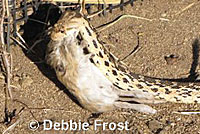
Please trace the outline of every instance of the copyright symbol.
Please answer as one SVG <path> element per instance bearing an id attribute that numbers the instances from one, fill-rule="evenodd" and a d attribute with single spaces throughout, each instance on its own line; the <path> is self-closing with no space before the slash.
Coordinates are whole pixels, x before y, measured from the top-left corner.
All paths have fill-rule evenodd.
<path id="1" fill-rule="evenodd" d="M 28 126 L 30 130 L 34 131 L 38 129 L 39 128 L 39 124 L 38 121 L 34 120 L 35 121 L 30 121 L 29 126 Z"/>

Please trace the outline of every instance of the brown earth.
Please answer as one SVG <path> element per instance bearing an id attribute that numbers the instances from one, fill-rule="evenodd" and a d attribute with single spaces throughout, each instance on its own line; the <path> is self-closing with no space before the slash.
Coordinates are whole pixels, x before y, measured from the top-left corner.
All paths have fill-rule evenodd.
<path id="1" fill-rule="evenodd" d="M 139 0 L 134 3 L 134 6 L 128 5 L 124 7 L 124 11 L 117 9 L 113 10 L 112 14 L 108 13 L 106 17 L 101 17 L 97 16 L 91 19 L 91 22 L 95 27 L 110 21 L 122 14 L 130 14 L 150 19 L 153 21 L 142 20 L 142 19 L 128 18 L 121 20 L 116 24 L 101 32 L 99 37 L 112 46 L 108 46 L 117 57 L 122 58 L 129 54 L 138 43 L 138 36 L 140 49 L 134 54 L 123 60 L 134 73 L 159 78 L 170 78 L 170 79 L 187 77 L 188 73 L 193 73 L 198 64 L 200 28 L 200 2 L 196 0 L 186 0 L 182 1 L 178 0 L 148 0 L 142 1 Z M 9 126 L 17 121 L 20 121 L 11 131 L 12 134 L 45 133 L 69 133 L 69 131 L 42 131 L 42 124 L 37 131 L 31 131 L 28 127 L 29 121 L 36 120 L 41 122 L 45 119 L 59 122 L 63 119 L 66 121 L 72 120 L 78 122 L 86 122 L 91 113 L 77 105 L 74 100 L 61 84 L 57 80 L 54 73 L 43 61 L 44 55 L 44 50 L 48 41 L 43 41 L 34 48 L 35 53 L 28 53 L 18 46 L 12 46 L 13 64 L 13 72 L 12 85 L 16 87 L 12 91 L 14 99 L 19 100 L 12 102 L 7 100 L 8 111 L 11 112 L 16 109 L 16 115 L 8 125 L 5 123 L 0 123 L 0 132 L 6 130 Z M 102 114 L 98 119 L 104 122 L 116 122 L 116 123 L 128 121 L 130 131 L 111 131 L 107 130 L 103 131 L 101 127 L 95 132 L 92 125 L 90 129 L 84 133 L 129 133 L 140 134 L 146 133 L 167 134 L 177 134 L 184 133 L 191 134 L 200 133 L 200 119 L 199 115 L 181 115 L 174 112 L 188 110 L 198 110 L 200 105 L 196 104 L 176 104 L 169 103 L 163 104 L 152 105 L 159 112 L 154 115 L 144 114 L 129 110 L 120 110 Z M 24 27 L 24 37 L 28 45 L 32 45 L 36 40 L 35 35 L 43 31 L 36 22 L 27 22 Z M 0 78 L 0 107 L 0 121 L 4 122 L 5 114 L 5 98 L 3 74 Z M 83 133 L 81 131 L 74 131 L 71 133 Z M 38 15 L 40 20 L 45 17 Z M 187 10 L 186 7 L 193 3 Z M 165 58 L 171 54 L 171 58 Z M 19 115 L 18 113 L 24 107 Z M 55 18 L 57 16 L 51 15 Z M 55 9 L 53 12 L 56 13 Z"/>

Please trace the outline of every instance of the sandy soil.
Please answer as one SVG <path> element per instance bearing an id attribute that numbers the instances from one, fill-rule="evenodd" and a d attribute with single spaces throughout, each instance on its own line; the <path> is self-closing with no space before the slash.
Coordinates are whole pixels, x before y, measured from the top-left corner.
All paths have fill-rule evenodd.
<path id="1" fill-rule="evenodd" d="M 150 19 L 153 21 L 130 18 L 123 19 L 116 24 L 100 33 L 100 38 L 112 45 L 108 46 L 117 57 L 122 58 L 131 52 L 138 43 L 138 36 L 140 48 L 137 53 L 128 57 L 124 61 L 134 73 L 153 77 L 174 79 L 187 77 L 188 73 L 193 73 L 198 64 L 200 28 L 200 3 L 196 0 L 186 0 L 182 1 L 176 0 L 139 0 L 134 2 L 134 6 L 129 5 L 125 6 L 123 11 L 116 9 L 109 13 L 104 17 L 97 16 L 91 19 L 91 22 L 95 27 L 110 21 L 122 14 L 130 14 Z M 66 121 L 72 120 L 78 122 L 86 122 L 91 113 L 77 105 L 75 101 L 63 86 L 56 78 L 54 73 L 44 62 L 45 49 L 48 41 L 43 41 L 33 49 L 34 53 L 28 53 L 19 46 L 12 46 L 13 64 L 14 69 L 13 72 L 12 85 L 17 86 L 12 89 L 15 102 L 7 101 L 8 111 L 11 118 L 13 111 L 14 116 L 11 121 L 5 119 L 5 103 L 4 80 L 0 77 L 0 107 L 0 132 L 4 131 L 11 125 L 17 121 L 20 121 L 10 132 L 14 134 L 23 134 L 34 133 L 38 134 L 45 133 L 66 133 L 70 131 L 43 131 L 42 125 L 35 131 L 31 131 L 28 127 L 29 122 L 35 120 L 42 123 L 45 118 L 54 121 L 59 122 L 63 119 Z M 196 104 L 176 104 L 168 103 L 166 104 L 152 105 L 159 112 L 154 115 L 144 114 L 129 110 L 119 110 L 102 114 L 98 119 L 104 122 L 129 122 L 128 127 L 130 131 L 121 131 L 117 130 L 113 131 L 99 129 L 95 132 L 92 125 L 91 128 L 83 133 L 128 133 L 141 134 L 145 133 L 149 134 L 153 133 L 158 134 L 176 134 L 185 133 L 189 134 L 200 133 L 200 119 L 199 115 L 182 115 L 174 113 L 180 110 L 198 110 L 200 105 Z M 43 25 L 33 21 L 29 21 L 23 26 L 24 32 L 24 38 L 29 46 L 33 45 L 37 39 L 36 35 L 44 31 Z M 47 12 L 45 5 L 33 18 L 44 22 L 45 16 L 41 15 Z M 51 11 L 51 17 L 54 18 L 51 22 L 52 26 L 58 16 L 56 8 Z M 189 9 L 182 10 L 192 3 L 195 3 Z M 73 133 L 79 133 L 82 131 L 73 131 Z M 171 54 L 171 58 L 165 58 Z"/>

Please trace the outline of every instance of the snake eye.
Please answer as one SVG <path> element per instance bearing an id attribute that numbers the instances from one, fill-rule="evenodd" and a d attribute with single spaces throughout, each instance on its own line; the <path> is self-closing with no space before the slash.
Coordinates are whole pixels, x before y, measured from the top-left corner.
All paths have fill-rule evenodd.
<path id="1" fill-rule="evenodd" d="M 66 32 L 64 30 L 60 30 L 61 34 L 62 33 Z"/>

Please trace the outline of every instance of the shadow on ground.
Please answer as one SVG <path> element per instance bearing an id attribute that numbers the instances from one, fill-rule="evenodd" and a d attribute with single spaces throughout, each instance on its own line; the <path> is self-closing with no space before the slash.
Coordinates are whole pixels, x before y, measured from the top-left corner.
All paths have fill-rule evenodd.
<path id="1" fill-rule="evenodd" d="M 22 28 L 24 32 L 22 36 L 26 42 L 28 46 L 28 48 L 33 48 L 27 54 L 27 50 L 26 50 L 22 48 L 25 54 L 31 61 L 35 63 L 38 68 L 42 73 L 45 76 L 53 82 L 54 82 L 57 87 L 65 93 L 75 102 L 80 106 L 79 104 L 73 95 L 68 92 L 62 83 L 59 82 L 53 69 L 50 68 L 45 62 L 45 54 L 48 42 L 50 41 L 48 34 L 47 34 L 50 28 L 57 22 L 61 15 L 61 13 L 60 9 L 56 6 L 52 4 L 44 4 L 39 6 L 38 10 L 33 13 L 29 18 L 27 22 L 22 26 Z M 36 43 L 39 39 L 40 41 L 40 42 L 36 44 Z"/>

